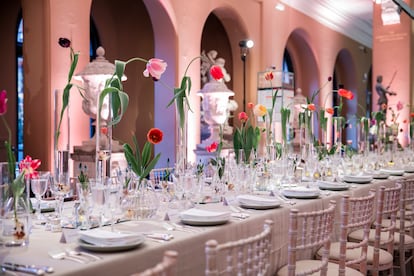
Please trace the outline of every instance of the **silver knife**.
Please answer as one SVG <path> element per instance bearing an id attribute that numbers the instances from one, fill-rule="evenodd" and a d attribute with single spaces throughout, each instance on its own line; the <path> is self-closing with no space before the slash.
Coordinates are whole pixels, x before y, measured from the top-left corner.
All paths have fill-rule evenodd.
<path id="1" fill-rule="evenodd" d="M 26 265 L 9 263 L 5 263 L 0 266 L 4 269 L 12 271 L 22 272 L 34 275 L 44 275 L 45 273 L 46 272 L 51 273 L 54 271 L 52 267 L 46 266 L 39 266 L 39 267 L 32 265 Z"/>

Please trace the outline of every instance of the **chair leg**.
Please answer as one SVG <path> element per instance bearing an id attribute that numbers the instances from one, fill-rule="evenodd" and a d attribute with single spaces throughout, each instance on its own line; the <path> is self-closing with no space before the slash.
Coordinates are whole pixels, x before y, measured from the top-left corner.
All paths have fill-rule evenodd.
<path id="1" fill-rule="evenodd" d="M 405 258 L 405 254 L 404 250 L 401 250 L 400 248 L 399 253 L 399 261 L 400 275 L 402 276 L 406 276 L 406 269 Z"/>
<path id="2" fill-rule="evenodd" d="M 410 255 L 411 261 L 410 259 L 411 267 L 411 273 L 414 274 L 414 249 L 412 249 L 411 252 L 411 257 Z"/>

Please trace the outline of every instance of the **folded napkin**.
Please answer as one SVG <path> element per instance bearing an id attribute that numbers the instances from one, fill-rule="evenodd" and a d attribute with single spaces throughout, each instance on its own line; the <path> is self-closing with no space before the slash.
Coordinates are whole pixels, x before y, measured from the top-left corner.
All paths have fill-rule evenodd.
<path id="1" fill-rule="evenodd" d="M 326 189 L 333 188 L 348 188 L 349 186 L 348 184 L 339 182 L 329 181 L 318 181 L 318 186 L 321 188 L 328 188 Z"/>
<path id="2" fill-rule="evenodd" d="M 237 199 L 239 203 L 243 205 L 256 206 L 272 206 L 280 204 L 280 201 L 276 198 L 262 197 L 253 195 L 249 195 L 248 194 L 244 195 L 241 195 L 237 196 Z"/>
<path id="3" fill-rule="evenodd" d="M 300 186 L 296 187 L 287 188 L 283 189 L 282 192 L 285 196 L 317 196 L 320 194 L 320 190 L 317 188 L 311 188 Z"/>
<path id="4" fill-rule="evenodd" d="M 138 233 L 124 232 L 113 232 L 101 229 L 94 229 L 92 230 L 82 231 L 79 233 L 82 240 L 88 243 L 96 245 L 105 246 L 110 246 L 125 245 L 133 243 L 136 243 L 140 241 L 144 238 L 142 234 Z"/>
<path id="5" fill-rule="evenodd" d="M 373 180 L 373 176 L 371 175 L 365 174 L 362 174 L 358 175 L 345 175 L 343 176 L 343 180 L 349 182 L 369 182 Z"/>
<path id="6" fill-rule="evenodd" d="M 186 220 L 204 220 L 208 221 L 213 220 L 224 220 L 229 219 L 231 213 L 227 212 L 220 212 L 204 210 L 195 208 L 192 208 L 187 210 L 180 213 L 180 215 L 181 219 Z"/>

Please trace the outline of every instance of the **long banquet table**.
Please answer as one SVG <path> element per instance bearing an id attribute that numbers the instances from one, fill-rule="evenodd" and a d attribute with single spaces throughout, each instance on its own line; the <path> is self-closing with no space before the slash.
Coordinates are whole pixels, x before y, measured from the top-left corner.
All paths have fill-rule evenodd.
<path id="1" fill-rule="evenodd" d="M 205 263 L 204 244 L 210 239 L 215 239 L 221 242 L 234 240 L 258 233 L 262 230 L 265 219 L 270 219 L 274 221 L 273 235 L 272 240 L 273 245 L 271 269 L 275 271 L 287 262 L 288 225 L 290 208 L 295 208 L 301 211 L 311 211 L 326 208 L 331 200 L 337 201 L 335 229 L 333 239 L 337 239 L 339 235 L 339 220 L 340 200 L 342 195 L 361 196 L 368 194 L 370 189 L 377 189 L 381 186 L 389 187 L 402 177 L 392 176 L 385 180 L 375 180 L 368 184 L 352 184 L 349 190 L 341 192 L 325 192 L 317 199 L 294 199 L 295 205 L 285 202 L 279 208 L 267 210 L 251 210 L 249 218 L 241 220 L 233 217 L 227 224 L 216 226 L 206 226 L 198 227 L 199 231 L 182 231 L 178 230 L 168 231 L 162 226 L 162 220 L 156 221 L 132 221 L 121 223 L 115 226 L 117 230 L 123 230 L 143 232 L 173 233 L 174 237 L 171 241 L 160 243 L 148 239 L 137 248 L 128 251 L 108 253 L 92 252 L 103 259 L 85 264 L 78 263 L 68 260 L 53 260 L 48 254 L 50 250 L 70 247 L 78 249 L 76 241 L 68 244 L 60 242 L 63 233 L 46 231 L 43 226 L 35 225 L 31 233 L 29 246 L 25 248 L 0 248 L 0 261 L 7 262 L 13 262 L 21 264 L 39 264 L 52 266 L 55 270 L 54 275 L 127 275 L 144 270 L 160 261 L 165 250 L 175 250 L 179 252 L 178 263 L 178 275 L 204 275 Z M 210 203 L 196 206 L 200 208 L 211 210 L 226 210 L 231 212 L 230 208 L 222 203 Z M 173 213 L 169 219 L 178 221 L 178 215 Z M 410 178 L 414 175 L 406 173 L 403 177 Z M 311 252 L 301 252 L 310 258 Z"/>

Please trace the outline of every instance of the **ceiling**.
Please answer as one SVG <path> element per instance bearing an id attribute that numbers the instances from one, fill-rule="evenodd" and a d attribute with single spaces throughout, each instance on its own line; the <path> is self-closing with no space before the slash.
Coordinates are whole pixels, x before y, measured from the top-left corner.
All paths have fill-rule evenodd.
<path id="1" fill-rule="evenodd" d="M 372 24 L 373 4 L 373 0 L 281 0 L 280 2 L 297 10 L 313 18 L 324 25 L 349 37 L 357 41 L 367 47 L 372 48 Z"/>

